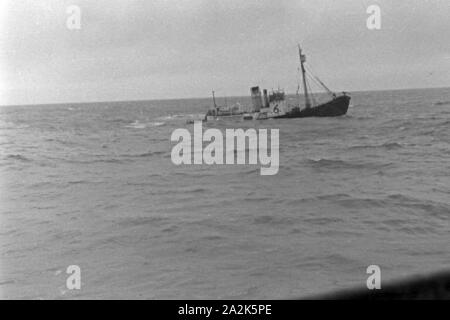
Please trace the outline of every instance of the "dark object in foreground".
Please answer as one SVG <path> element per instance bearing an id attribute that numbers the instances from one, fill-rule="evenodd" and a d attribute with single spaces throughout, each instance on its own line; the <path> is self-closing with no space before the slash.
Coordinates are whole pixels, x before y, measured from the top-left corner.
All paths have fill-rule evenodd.
<path id="1" fill-rule="evenodd" d="M 332 300 L 450 300 L 450 271 L 424 276 L 415 276 L 405 280 L 384 285 L 382 284 L 381 289 L 377 290 L 362 289 L 346 290 L 320 296 L 311 297 L 307 299 Z"/>

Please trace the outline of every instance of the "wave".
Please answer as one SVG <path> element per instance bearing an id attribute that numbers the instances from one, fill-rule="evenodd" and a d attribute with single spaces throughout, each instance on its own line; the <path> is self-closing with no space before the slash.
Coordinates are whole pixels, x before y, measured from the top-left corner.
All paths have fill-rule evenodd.
<path id="1" fill-rule="evenodd" d="M 343 116 L 336 119 L 346 119 L 344 118 L 355 120 L 372 120 L 375 118 L 372 116 L 365 115 L 354 116 L 356 115 L 347 114 Z"/>
<path id="2" fill-rule="evenodd" d="M 122 218 L 115 222 L 121 227 L 132 227 L 146 225 L 150 224 L 151 225 L 155 225 L 155 226 L 167 223 L 169 219 L 162 217 L 130 217 L 128 218 Z"/>
<path id="3" fill-rule="evenodd" d="M 334 199 L 334 202 L 344 207 L 354 209 L 366 209 L 370 207 L 377 208 L 383 208 L 391 210 L 395 208 L 400 209 L 408 209 L 409 215 L 418 215 L 422 218 L 424 214 L 444 219 L 448 218 L 448 212 L 450 212 L 450 205 L 445 203 L 428 200 L 419 199 L 401 194 L 392 194 L 381 198 L 359 198 L 350 196 L 341 198 Z"/>
<path id="4" fill-rule="evenodd" d="M 149 126 L 153 127 L 157 127 L 165 125 L 165 122 L 152 122 L 148 124 Z"/>
<path id="5" fill-rule="evenodd" d="M 360 262 L 354 259 L 342 254 L 334 253 L 330 253 L 332 254 L 328 254 L 317 256 L 318 255 L 313 256 L 309 256 L 305 257 L 302 261 L 295 265 L 295 267 L 303 269 L 323 270 L 331 266 L 338 266 L 342 269 L 342 266 L 354 267 L 356 265 L 360 265 Z"/>
<path id="6" fill-rule="evenodd" d="M 143 123 L 138 122 L 140 121 L 135 121 L 135 122 L 129 124 L 124 127 L 129 128 L 138 129 L 142 129 L 146 128 L 146 125 Z"/>
<path id="7" fill-rule="evenodd" d="M 443 127 L 447 128 L 448 126 L 449 124 L 450 126 L 450 120 L 447 120 L 445 121 L 438 126 Z"/>
<path id="8" fill-rule="evenodd" d="M 177 119 L 191 117 L 195 117 L 199 115 L 191 114 L 175 114 L 173 115 L 169 115 L 158 117 L 157 116 L 156 120 L 162 120 L 164 121 Z"/>
<path id="9" fill-rule="evenodd" d="M 271 197 L 256 197 L 250 198 L 252 197 L 247 197 L 243 199 L 243 201 L 250 202 L 256 202 L 258 203 L 266 201 L 271 201 L 274 199 Z"/>
<path id="10" fill-rule="evenodd" d="M 438 101 L 434 103 L 435 106 L 450 105 L 450 100 L 446 101 Z"/>
<path id="11" fill-rule="evenodd" d="M 417 210 L 421 210 L 431 215 L 435 216 L 439 216 L 443 218 L 447 219 L 448 215 L 448 212 L 450 212 L 450 205 L 448 204 L 431 200 L 424 200 L 400 194 L 392 194 L 387 197 L 387 200 L 398 205 L 404 206 L 413 209 Z"/>
<path id="12" fill-rule="evenodd" d="M 90 181 L 86 180 L 71 180 L 73 181 L 68 181 L 67 184 L 69 185 L 73 185 L 84 184 L 91 183 Z"/>
<path id="13" fill-rule="evenodd" d="M 33 161 L 31 159 L 24 156 L 20 154 L 9 154 L 4 157 L 5 160 L 15 160 L 25 162 L 29 162 Z"/>
<path id="14" fill-rule="evenodd" d="M 384 149 L 391 150 L 405 147 L 402 144 L 394 142 L 387 142 L 389 143 L 384 143 L 380 145 L 360 145 L 350 146 L 349 149 Z"/>
<path id="15" fill-rule="evenodd" d="M 135 154 L 122 154 L 114 155 L 114 157 L 108 158 L 101 158 L 89 160 L 70 160 L 68 161 L 79 163 L 125 163 L 129 161 L 131 161 L 131 159 L 152 157 L 165 154 L 167 152 L 165 151 L 149 151 L 147 152 Z"/>
<path id="16" fill-rule="evenodd" d="M 165 124 L 165 122 L 149 122 L 143 123 L 137 120 L 125 126 L 125 128 L 138 129 L 144 129 L 150 127 L 155 127 L 164 126 Z"/>
<path id="17" fill-rule="evenodd" d="M 286 225 L 291 226 L 294 222 L 295 217 L 280 216 L 270 215 L 263 215 L 255 218 L 254 217 L 253 223 L 257 224 L 261 224 L 265 225 L 265 224 L 273 226 L 274 225 Z"/>
<path id="18" fill-rule="evenodd" d="M 106 163 L 121 164 L 125 163 L 124 159 L 114 158 L 108 158 L 104 159 L 100 159 L 84 160 L 64 159 L 59 159 L 60 161 L 64 161 L 68 163 L 79 164 L 87 164 L 102 163 Z"/>
<path id="19" fill-rule="evenodd" d="M 117 118 L 115 119 L 107 120 L 107 122 L 112 123 L 125 124 L 129 124 L 133 122 L 134 121 L 127 119 Z"/>
<path id="20" fill-rule="evenodd" d="M 390 142 L 392 143 L 385 143 L 380 146 L 383 148 L 385 148 L 389 150 L 391 149 L 395 149 L 402 148 L 403 146 L 402 144 L 394 142 Z"/>
<path id="21" fill-rule="evenodd" d="M 320 158 L 318 159 L 307 159 L 306 162 L 309 165 L 315 168 L 324 169 L 380 169 L 391 165 L 392 164 L 382 163 L 367 162 L 357 161 L 349 161 L 345 160 L 331 159 Z"/>
<path id="22" fill-rule="evenodd" d="M 144 158 L 163 155 L 167 152 L 165 151 L 159 150 L 157 151 L 148 151 L 143 153 L 133 154 L 123 154 L 115 155 L 109 158 L 105 154 L 103 157 L 99 157 L 95 159 L 76 159 L 70 158 L 72 159 L 62 158 L 53 158 L 52 160 L 62 161 L 70 163 L 83 164 L 106 163 L 123 164 L 132 161 L 132 159 L 140 158 Z"/>
<path id="23" fill-rule="evenodd" d="M 293 199 L 281 200 L 277 201 L 281 203 L 285 202 L 287 206 L 291 206 L 295 207 L 300 206 L 308 202 L 321 201 L 330 201 L 339 200 L 343 198 L 348 198 L 351 196 L 347 194 L 341 194 L 337 193 L 339 194 L 322 195 L 314 196 L 316 197 L 301 198 Z"/>
<path id="24" fill-rule="evenodd" d="M 442 202 L 417 198 L 402 194 L 392 194 L 381 197 L 355 197 L 349 194 L 343 193 L 335 193 L 337 194 L 320 195 L 307 198 L 291 199 L 287 201 L 285 205 L 297 207 L 309 202 L 326 202 L 333 203 L 348 209 L 361 210 L 365 210 L 369 208 L 384 209 L 391 211 L 396 210 L 400 210 L 408 213 L 408 219 L 412 219 L 414 215 L 422 220 L 424 216 L 432 217 L 445 220 L 448 218 L 448 212 L 450 212 L 450 204 Z M 403 225 L 404 218 L 396 220 L 389 220 L 392 224 Z"/>
<path id="25" fill-rule="evenodd" d="M 141 158 L 150 157 L 158 155 L 161 155 L 166 153 L 166 151 L 149 151 L 147 152 L 146 152 L 138 154 L 128 154 L 122 155 L 123 157 L 134 158 Z"/>
<path id="26" fill-rule="evenodd" d="M 5 121 L 1 121 L 0 119 L 0 129 L 7 130 L 12 130 L 25 129 L 30 127 L 29 125 L 25 124 L 20 124 L 12 122 Z"/>

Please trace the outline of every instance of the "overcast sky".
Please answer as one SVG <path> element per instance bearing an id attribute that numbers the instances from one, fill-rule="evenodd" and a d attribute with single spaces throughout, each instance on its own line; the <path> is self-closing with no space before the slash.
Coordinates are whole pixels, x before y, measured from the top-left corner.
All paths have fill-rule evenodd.
<path id="1" fill-rule="evenodd" d="M 346 0 L 158 0 L 93 0 L 89 1 L 65 0 L 0 0 L 0 104 L 20 104 L 205 97 L 214 89 L 220 95 L 248 95 L 250 86 L 259 85 L 269 88 L 280 86 L 295 94 L 298 60 L 296 48 L 298 41 L 302 45 L 313 71 L 333 90 L 345 91 L 450 86 L 450 2 L 446 0 Z M 367 6 L 377 3 L 381 9 L 381 30 L 368 30 L 366 26 Z M 78 5 L 81 10 L 81 30 L 68 30 L 66 8 L 71 5 Z"/>

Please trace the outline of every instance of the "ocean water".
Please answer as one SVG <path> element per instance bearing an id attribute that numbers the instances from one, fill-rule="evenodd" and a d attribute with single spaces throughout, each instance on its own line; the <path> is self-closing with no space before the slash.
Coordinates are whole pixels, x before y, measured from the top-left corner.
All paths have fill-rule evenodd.
<path id="1" fill-rule="evenodd" d="M 205 123 L 206 128 L 276 128 L 280 130 L 280 169 L 276 176 L 260 176 L 259 166 L 243 165 L 205 166 L 174 166 L 171 161 L 171 132 L 177 128 L 193 128 L 185 122 L 200 116 L 211 103 L 208 99 L 0 107 L 0 298 L 52 299 L 90 298 L 201 299 L 209 298 L 252 299 L 304 297 L 345 288 L 365 286 L 368 265 L 380 265 L 383 283 L 406 276 L 450 269 L 450 89 L 415 90 L 353 93 L 349 113 L 344 117 L 235 122 L 224 120 Z M 68 290 L 66 269 L 70 264 L 81 267 L 81 290 Z M 249 103 L 247 98 L 229 98 L 228 102 Z"/>

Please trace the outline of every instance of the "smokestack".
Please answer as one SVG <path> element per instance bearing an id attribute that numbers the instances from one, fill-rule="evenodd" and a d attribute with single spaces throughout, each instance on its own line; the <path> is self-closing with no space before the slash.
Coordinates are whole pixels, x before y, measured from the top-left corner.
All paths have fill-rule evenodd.
<path id="1" fill-rule="evenodd" d="M 259 112 L 263 105 L 262 101 L 261 92 L 258 86 L 251 88 L 251 94 L 253 106 L 255 112 Z"/>
<path id="2" fill-rule="evenodd" d="M 265 108 L 269 108 L 269 101 L 267 93 L 267 89 L 265 89 L 263 90 L 264 98 L 264 106 Z"/>

